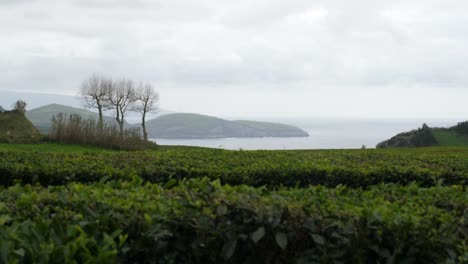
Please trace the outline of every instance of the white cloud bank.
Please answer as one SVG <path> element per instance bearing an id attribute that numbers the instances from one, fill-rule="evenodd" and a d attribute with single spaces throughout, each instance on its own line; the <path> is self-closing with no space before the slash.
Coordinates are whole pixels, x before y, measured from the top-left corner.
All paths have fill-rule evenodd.
<path id="1" fill-rule="evenodd" d="M 95 71 L 114 77 L 125 77 L 153 82 L 159 87 L 163 108 L 225 116 L 297 116 L 410 117 L 442 117 L 463 118 L 468 116 L 468 20 L 468 2 L 461 0 L 378 1 L 368 0 L 355 1 L 267 0 L 173 0 L 169 1 L 79 0 L 70 1 L 48 0 L 4 1 L 0 2 L 0 32 L 2 39 L 0 46 L 0 90 L 29 91 L 74 94 L 81 81 Z"/>

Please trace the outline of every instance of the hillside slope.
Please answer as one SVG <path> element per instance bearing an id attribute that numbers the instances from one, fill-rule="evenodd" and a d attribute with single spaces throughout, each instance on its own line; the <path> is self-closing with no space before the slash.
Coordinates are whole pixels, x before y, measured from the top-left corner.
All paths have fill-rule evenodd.
<path id="1" fill-rule="evenodd" d="M 91 118 L 97 120 L 98 118 L 98 114 L 85 109 L 82 109 L 63 105 L 57 104 L 50 104 L 48 105 L 31 110 L 26 113 L 26 117 L 30 120 L 33 125 L 38 128 L 40 132 L 45 134 L 49 132 L 51 124 L 52 117 L 61 113 L 68 115 L 72 114 L 76 114 L 80 115 L 84 119 L 89 119 Z M 104 116 L 104 122 L 111 124 L 117 124 L 114 118 L 106 116 Z"/>
<path id="2" fill-rule="evenodd" d="M 40 133 L 27 118 L 23 115 L 17 112 L 13 111 L 6 112 L 0 113 L 0 142 L 5 143 L 34 143 L 39 141 L 41 137 Z"/>
<path id="3" fill-rule="evenodd" d="M 297 127 L 289 125 L 277 123 L 265 122 L 254 121 L 242 120 L 234 120 L 234 122 L 245 125 L 253 128 L 260 132 L 263 132 L 265 137 L 309 137 L 308 133 Z"/>
<path id="4" fill-rule="evenodd" d="M 170 114 L 158 117 L 147 122 L 148 133 L 150 138 L 178 138 L 193 139 L 216 138 L 239 137 L 306 137 L 309 135 L 304 131 L 295 127 L 281 124 L 250 121 L 231 121 L 204 115 L 188 113 L 178 113 L 176 114 Z"/>
<path id="5" fill-rule="evenodd" d="M 419 129 L 408 132 L 401 133 L 395 136 L 390 139 L 380 143 L 375 147 L 380 148 L 388 148 L 411 147 L 419 147 L 442 146 L 468 146 L 468 122 L 460 122 L 455 126 L 448 128 L 430 128 L 425 124 Z"/>

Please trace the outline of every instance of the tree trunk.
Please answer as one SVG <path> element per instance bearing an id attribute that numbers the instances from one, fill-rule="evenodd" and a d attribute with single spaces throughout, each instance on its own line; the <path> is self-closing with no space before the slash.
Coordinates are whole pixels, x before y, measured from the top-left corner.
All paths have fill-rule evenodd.
<path id="1" fill-rule="evenodd" d="M 98 125 L 100 132 L 102 132 L 103 126 L 103 115 L 102 106 L 99 101 L 97 103 L 99 115 Z"/>
<path id="2" fill-rule="evenodd" d="M 145 141 L 148 141 L 148 136 L 146 128 L 146 124 L 145 120 L 146 114 L 145 111 L 142 116 L 142 123 L 143 137 Z"/>
<path id="3" fill-rule="evenodd" d="M 124 133 L 124 112 L 123 114 L 122 110 L 120 110 L 120 119 L 119 126 L 120 132 L 120 136 L 123 137 Z"/>
<path id="4" fill-rule="evenodd" d="M 118 108 L 116 108 L 116 119 L 117 123 L 119 126 L 120 129 L 120 122 L 121 124 L 120 119 L 120 113 Z"/>
<path id="5" fill-rule="evenodd" d="M 122 137 L 124 134 L 124 126 L 123 119 L 119 122 L 120 136 Z"/>

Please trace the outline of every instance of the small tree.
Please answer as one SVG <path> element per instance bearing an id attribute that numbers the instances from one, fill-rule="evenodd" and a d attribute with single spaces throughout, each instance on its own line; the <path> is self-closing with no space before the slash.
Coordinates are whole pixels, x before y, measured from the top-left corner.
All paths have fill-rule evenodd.
<path id="1" fill-rule="evenodd" d="M 143 133 L 143 137 L 146 142 L 148 139 L 148 135 L 146 127 L 146 115 L 149 113 L 154 113 L 158 111 L 159 94 L 155 90 L 153 86 L 149 83 L 146 84 L 140 83 L 135 93 L 135 100 L 136 98 L 135 104 L 132 110 L 141 113 L 142 122 L 141 124 Z"/>
<path id="2" fill-rule="evenodd" d="M 94 108 L 98 110 L 99 118 L 98 125 L 101 129 L 103 126 L 103 110 L 107 107 L 109 99 L 108 97 L 110 93 L 112 82 L 100 75 L 94 74 L 82 83 L 79 94 L 84 100 L 85 104 L 88 108 Z"/>
<path id="3" fill-rule="evenodd" d="M 19 100 L 15 102 L 12 106 L 12 108 L 13 110 L 18 112 L 24 115 L 26 112 L 27 103 L 26 102 L 22 100 Z"/>
<path id="4" fill-rule="evenodd" d="M 131 105 L 136 101 L 134 84 L 133 81 L 124 79 L 112 84 L 112 88 L 108 92 L 108 96 L 111 107 L 116 111 L 116 120 L 119 125 L 120 133 L 123 134 L 124 130 L 125 115 Z"/>

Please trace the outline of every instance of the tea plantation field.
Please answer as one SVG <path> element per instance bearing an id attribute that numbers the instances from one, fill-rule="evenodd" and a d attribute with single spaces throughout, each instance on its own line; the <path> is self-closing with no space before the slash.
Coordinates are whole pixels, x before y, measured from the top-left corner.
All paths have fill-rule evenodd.
<path id="1" fill-rule="evenodd" d="M 443 148 L 356 150 L 244 151 L 233 151 L 187 147 L 161 147 L 156 150 L 135 152 L 109 151 L 79 146 L 43 144 L 39 145 L 0 145 L 0 263 L 468 263 L 468 194 L 466 185 L 468 177 L 468 148 Z"/>

